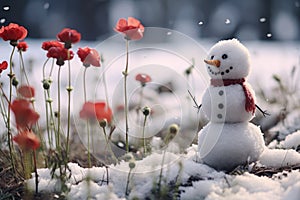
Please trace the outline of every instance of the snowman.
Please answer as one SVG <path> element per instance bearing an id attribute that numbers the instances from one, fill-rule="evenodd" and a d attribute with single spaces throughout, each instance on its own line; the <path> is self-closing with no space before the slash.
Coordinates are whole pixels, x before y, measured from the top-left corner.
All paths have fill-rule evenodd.
<path id="1" fill-rule="evenodd" d="M 252 162 L 257 161 L 265 148 L 263 136 L 259 128 L 249 122 L 254 116 L 256 108 L 265 115 L 268 114 L 261 110 L 255 103 L 255 95 L 250 85 L 245 81 L 250 71 L 250 57 L 247 48 L 236 39 L 220 41 L 211 48 L 205 60 L 207 71 L 211 78 L 210 85 L 206 90 L 203 96 L 201 108 L 209 120 L 209 123 L 199 132 L 198 141 L 198 152 L 201 160 L 206 164 L 218 170 L 230 171 L 234 169 L 239 165 L 243 165 Z"/>

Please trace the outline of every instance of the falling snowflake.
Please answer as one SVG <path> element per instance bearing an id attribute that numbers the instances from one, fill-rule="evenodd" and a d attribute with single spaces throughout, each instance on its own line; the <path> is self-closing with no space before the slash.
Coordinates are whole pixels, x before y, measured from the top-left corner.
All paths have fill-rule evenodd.
<path id="1" fill-rule="evenodd" d="M 266 37 L 267 36 L 269 38 L 273 37 L 272 36 L 272 34 L 271 33 L 267 33 Z"/>
<path id="2" fill-rule="evenodd" d="M 6 19 L 5 18 L 1 18 L 0 21 L 1 24 L 5 23 Z"/>
<path id="3" fill-rule="evenodd" d="M 230 19 L 226 19 L 225 22 L 225 24 L 230 24 L 231 23 Z"/>
<path id="4" fill-rule="evenodd" d="M 172 33 L 173 32 L 169 31 L 168 30 L 167 35 L 172 35 Z"/>
<path id="5" fill-rule="evenodd" d="M 4 6 L 3 9 L 5 11 L 7 11 L 11 8 L 8 6 Z"/>
<path id="6" fill-rule="evenodd" d="M 266 22 L 266 18 L 263 17 L 258 20 L 262 23 Z"/>
<path id="7" fill-rule="evenodd" d="M 45 10 L 49 9 L 50 5 L 49 3 L 45 3 L 43 7 L 44 7 Z"/>
<path id="8" fill-rule="evenodd" d="M 300 2 L 298 1 L 295 2 L 295 7 L 299 8 L 300 6 Z"/>
<path id="9" fill-rule="evenodd" d="M 201 21 L 197 24 L 202 25 L 205 23 L 202 21 Z"/>

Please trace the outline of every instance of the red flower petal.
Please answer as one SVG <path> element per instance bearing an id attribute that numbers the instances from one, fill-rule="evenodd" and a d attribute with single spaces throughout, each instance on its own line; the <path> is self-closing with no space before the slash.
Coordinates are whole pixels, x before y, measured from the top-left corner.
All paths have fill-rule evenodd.
<path id="1" fill-rule="evenodd" d="M 0 63 L 0 74 L 3 70 L 7 69 L 8 65 L 7 61 L 2 61 L 4 62 Z"/>
<path id="2" fill-rule="evenodd" d="M 75 30 L 73 29 L 68 28 L 64 28 L 59 34 L 58 32 L 57 39 L 60 41 L 66 43 L 71 43 L 73 44 L 79 42 L 81 39 L 81 34 Z"/>
<path id="3" fill-rule="evenodd" d="M 147 84 L 146 83 L 151 81 L 151 77 L 149 75 L 141 73 L 142 74 L 137 74 L 135 78 L 137 81 L 138 81 L 143 85 Z"/>
<path id="4" fill-rule="evenodd" d="M 47 57 L 55 58 L 63 61 L 67 60 L 71 60 L 72 59 L 74 55 L 72 51 L 64 48 L 62 47 L 52 47 L 48 50 Z M 68 53 L 69 50 L 69 55 Z"/>
<path id="5" fill-rule="evenodd" d="M 52 47 L 59 47 L 63 48 L 65 46 L 60 42 L 55 40 L 53 41 L 46 41 L 42 43 L 42 49 L 43 49 L 47 51 Z"/>
<path id="6" fill-rule="evenodd" d="M 24 86 L 20 86 L 17 91 L 22 97 L 27 98 L 33 98 L 35 95 L 35 91 L 33 87 L 26 85 L 22 85 Z"/>
<path id="7" fill-rule="evenodd" d="M 144 31 L 144 27 L 139 20 L 136 19 L 132 17 L 128 17 L 128 20 L 122 18 L 118 20 L 117 25 L 116 23 L 115 31 L 122 33 L 125 35 L 126 39 L 133 40 L 140 40 L 143 36 Z"/>
<path id="8" fill-rule="evenodd" d="M 10 106 L 13 112 L 14 112 L 17 129 L 22 130 L 29 129 L 37 122 L 39 118 L 39 114 L 30 107 L 30 102 L 26 100 L 22 99 L 18 99 L 20 100 L 14 100 Z"/>
<path id="9" fill-rule="evenodd" d="M 9 25 L 1 28 L 0 31 L 0 37 L 5 41 L 9 41 L 7 40 L 14 41 L 23 40 L 27 35 L 27 29 L 22 26 L 17 25 L 19 24 L 10 23 Z"/>
<path id="10" fill-rule="evenodd" d="M 21 149 L 26 151 L 31 149 L 32 150 L 36 150 L 40 145 L 40 141 L 38 137 L 31 131 L 27 130 L 23 131 L 20 132 L 20 133 L 13 137 L 13 140 L 18 144 Z"/>
<path id="11" fill-rule="evenodd" d="M 100 67 L 100 56 L 97 50 L 89 48 L 90 47 L 87 47 L 83 48 L 79 48 L 79 51 L 78 49 L 77 53 L 79 57 L 83 63 L 84 66 L 87 66 L 92 65 L 98 67 Z"/>
<path id="12" fill-rule="evenodd" d="M 23 41 L 24 42 L 19 42 L 17 46 L 17 48 L 20 52 L 21 51 L 25 52 L 28 48 L 28 44 L 27 43 Z"/>
<path id="13" fill-rule="evenodd" d="M 90 102 L 85 102 L 80 112 L 80 118 L 85 119 L 101 121 L 101 120 L 106 119 L 109 124 L 112 120 L 112 110 L 107 106 L 105 102 L 99 101 L 101 102 L 94 102 L 96 103 Z"/>

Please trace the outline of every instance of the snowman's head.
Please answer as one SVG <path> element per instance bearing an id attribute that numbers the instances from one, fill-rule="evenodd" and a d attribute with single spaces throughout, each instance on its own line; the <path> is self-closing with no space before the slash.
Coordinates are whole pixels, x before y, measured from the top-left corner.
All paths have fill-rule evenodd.
<path id="1" fill-rule="evenodd" d="M 206 65 L 209 76 L 214 79 L 236 79 L 245 78 L 249 74 L 250 68 L 250 56 L 248 51 L 246 47 L 240 43 L 237 39 L 232 39 L 228 40 L 224 40 L 220 41 L 213 46 L 210 50 L 207 57 L 204 61 L 207 65 Z"/>

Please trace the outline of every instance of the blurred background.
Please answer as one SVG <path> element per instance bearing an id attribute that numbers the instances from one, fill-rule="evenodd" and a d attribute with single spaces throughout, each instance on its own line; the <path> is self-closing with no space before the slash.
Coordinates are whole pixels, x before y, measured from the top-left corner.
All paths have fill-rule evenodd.
<path id="1" fill-rule="evenodd" d="M 82 33 L 83 39 L 92 41 L 102 39 L 104 39 L 114 33 L 113 28 L 119 18 L 131 16 L 138 18 L 146 27 L 161 27 L 174 29 L 195 38 L 215 38 L 222 39 L 236 37 L 242 40 L 300 40 L 300 0 L 253 0 L 249 1 L 233 0 L 145 0 L 36 0 L 1 0 L 0 25 L 7 25 L 11 22 L 18 23 L 26 27 L 29 31 L 29 37 L 34 38 L 53 38 L 63 27 L 69 27 L 77 30 Z"/>

